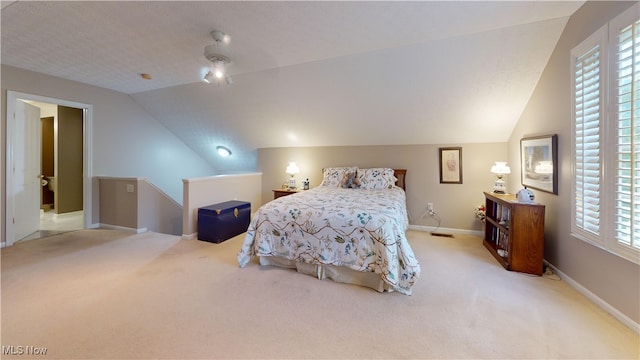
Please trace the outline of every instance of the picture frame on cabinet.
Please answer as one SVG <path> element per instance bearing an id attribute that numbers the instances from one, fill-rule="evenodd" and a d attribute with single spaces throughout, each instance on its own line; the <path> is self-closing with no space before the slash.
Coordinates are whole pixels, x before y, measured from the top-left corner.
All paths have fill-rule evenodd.
<path id="1" fill-rule="evenodd" d="M 462 147 L 443 147 L 439 149 L 440 184 L 463 184 L 462 169 Z"/>
<path id="2" fill-rule="evenodd" d="M 558 195 L 558 176 L 557 145 L 557 134 L 549 135 L 522 138 L 520 142 L 521 146 L 521 182 L 523 186 Z"/>

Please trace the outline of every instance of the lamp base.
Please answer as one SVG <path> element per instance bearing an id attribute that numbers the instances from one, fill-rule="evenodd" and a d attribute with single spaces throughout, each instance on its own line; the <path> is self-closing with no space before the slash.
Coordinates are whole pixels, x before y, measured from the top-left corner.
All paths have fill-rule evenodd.
<path id="1" fill-rule="evenodd" d="M 288 189 L 296 189 L 296 180 L 293 178 L 292 177 L 289 181 Z"/>
<path id="2" fill-rule="evenodd" d="M 501 179 L 497 179 L 494 184 L 493 193 L 500 194 L 504 194 L 506 193 L 506 189 L 505 182 Z"/>

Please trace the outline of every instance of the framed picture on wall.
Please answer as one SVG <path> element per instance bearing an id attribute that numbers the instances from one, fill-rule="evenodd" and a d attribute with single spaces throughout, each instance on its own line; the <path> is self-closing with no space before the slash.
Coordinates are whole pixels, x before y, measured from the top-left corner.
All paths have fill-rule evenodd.
<path id="1" fill-rule="evenodd" d="M 439 148 L 440 181 L 440 183 L 447 184 L 462 184 L 462 147 L 445 147 L 443 148 Z"/>
<path id="2" fill-rule="evenodd" d="M 555 194 L 558 194 L 557 134 L 543 136 L 522 138 L 521 141 L 521 182 L 523 186 Z"/>

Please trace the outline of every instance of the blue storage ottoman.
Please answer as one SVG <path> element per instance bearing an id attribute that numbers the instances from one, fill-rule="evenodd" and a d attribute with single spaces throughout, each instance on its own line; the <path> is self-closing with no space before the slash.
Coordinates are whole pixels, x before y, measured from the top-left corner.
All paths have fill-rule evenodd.
<path id="1" fill-rule="evenodd" d="M 197 231 L 199 240 L 217 243 L 222 242 L 247 231 L 250 222 L 251 210 L 251 203 L 242 201 L 228 201 L 200 208 L 198 210 Z"/>

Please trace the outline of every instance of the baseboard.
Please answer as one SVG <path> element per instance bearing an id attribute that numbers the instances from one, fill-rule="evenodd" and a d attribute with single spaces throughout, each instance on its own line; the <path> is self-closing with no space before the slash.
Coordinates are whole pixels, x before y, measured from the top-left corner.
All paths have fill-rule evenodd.
<path id="1" fill-rule="evenodd" d="M 558 269 L 552 264 L 545 261 L 546 264 L 564 281 L 579 292 L 581 294 L 593 302 L 605 311 L 637 333 L 640 334 L 640 324 L 636 322 L 624 314 L 590 291 Z"/>
<path id="2" fill-rule="evenodd" d="M 143 233 L 148 231 L 148 229 L 146 228 L 132 228 L 119 226 L 115 225 L 100 223 L 98 227 L 100 228 L 112 230 L 117 230 L 130 232 L 138 234 Z"/>
<path id="3" fill-rule="evenodd" d="M 53 216 L 54 219 L 60 218 L 73 217 L 84 215 L 84 211 L 82 210 L 78 211 L 63 213 L 54 213 Z"/>
<path id="4" fill-rule="evenodd" d="M 461 229 L 447 228 L 428 226 L 414 225 L 409 225 L 408 228 L 409 230 L 413 230 L 431 233 L 431 232 L 444 233 L 460 234 L 477 236 L 482 237 L 484 233 L 480 231 Z"/>
<path id="5" fill-rule="evenodd" d="M 197 239 L 197 233 L 193 233 L 191 234 L 182 234 L 182 239 L 186 240 L 190 240 Z"/>
<path id="6" fill-rule="evenodd" d="M 5 248 L 6 246 L 6 242 L 0 242 L 0 248 Z"/>

